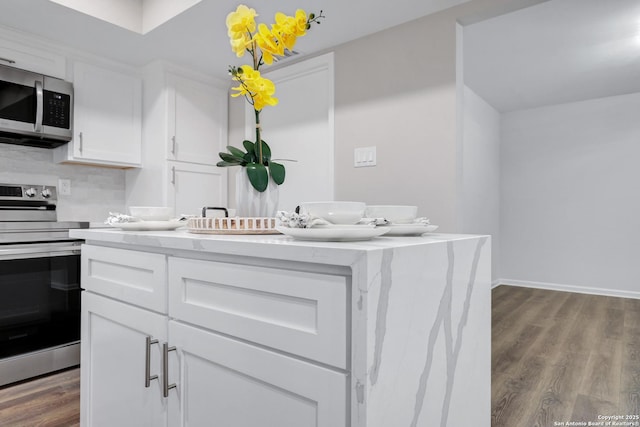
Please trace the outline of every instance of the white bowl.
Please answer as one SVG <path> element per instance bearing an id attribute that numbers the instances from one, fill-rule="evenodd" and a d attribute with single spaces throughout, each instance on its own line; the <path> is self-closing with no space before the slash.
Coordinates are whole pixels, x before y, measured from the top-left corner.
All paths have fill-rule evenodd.
<path id="1" fill-rule="evenodd" d="M 174 209 L 170 207 L 162 207 L 140 206 L 130 206 L 129 209 L 130 215 L 139 219 L 146 221 L 166 221 L 176 217 L 175 216 Z"/>
<path id="2" fill-rule="evenodd" d="M 393 205 L 366 205 L 365 217 L 370 218 L 383 218 L 389 221 L 393 224 L 406 224 L 411 223 L 416 219 L 418 210 L 417 206 Z"/>
<path id="3" fill-rule="evenodd" d="M 363 218 L 366 206 L 365 203 L 359 202 L 325 201 L 323 202 L 306 202 L 300 204 L 301 213 L 306 213 L 316 217 L 322 218 L 333 224 L 355 224 Z"/>

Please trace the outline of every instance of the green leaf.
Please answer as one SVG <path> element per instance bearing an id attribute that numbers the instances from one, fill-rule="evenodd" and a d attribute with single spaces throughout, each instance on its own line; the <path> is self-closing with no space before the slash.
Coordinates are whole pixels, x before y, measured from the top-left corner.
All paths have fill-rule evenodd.
<path id="1" fill-rule="evenodd" d="M 269 145 L 263 140 L 262 139 L 263 155 L 263 159 L 264 163 L 269 163 L 271 159 L 271 150 Z"/>
<path id="2" fill-rule="evenodd" d="M 268 182 L 269 176 L 267 170 L 265 166 L 257 163 L 249 163 L 246 167 L 247 173 L 250 181 L 252 185 L 256 190 L 260 192 L 264 192 L 268 186 Z"/>
<path id="3" fill-rule="evenodd" d="M 273 180 L 277 185 L 281 185 L 285 179 L 285 169 L 284 165 L 274 162 L 269 162 L 269 172 Z"/>
<path id="4" fill-rule="evenodd" d="M 228 151 L 235 157 L 241 159 L 244 157 L 245 153 L 245 152 L 235 147 L 231 146 L 227 146 Z"/>
<path id="5" fill-rule="evenodd" d="M 251 153 L 246 153 L 243 158 L 243 160 L 245 164 L 250 163 L 254 163 L 258 160 L 257 159 L 253 153 L 254 152 L 249 152 Z"/>
<path id="6" fill-rule="evenodd" d="M 241 163 L 243 159 L 242 158 L 238 158 L 229 153 L 223 152 L 219 152 L 219 157 L 224 161 L 230 163 L 234 163 L 239 164 Z"/>
<path id="7" fill-rule="evenodd" d="M 264 164 L 268 164 L 270 160 L 271 156 L 271 150 L 267 143 L 263 140 L 262 141 L 262 154 L 263 162 Z M 254 151 L 257 159 L 261 158 L 260 157 L 259 150 L 259 145 L 255 143 L 255 147 Z"/>
<path id="8" fill-rule="evenodd" d="M 231 162 L 221 161 L 217 163 L 216 166 L 221 167 L 222 167 L 241 166 L 242 164 L 238 162 Z"/>
<path id="9" fill-rule="evenodd" d="M 248 153 L 253 153 L 255 148 L 255 144 L 251 141 L 247 140 L 243 140 L 243 145 L 245 149 Z"/>

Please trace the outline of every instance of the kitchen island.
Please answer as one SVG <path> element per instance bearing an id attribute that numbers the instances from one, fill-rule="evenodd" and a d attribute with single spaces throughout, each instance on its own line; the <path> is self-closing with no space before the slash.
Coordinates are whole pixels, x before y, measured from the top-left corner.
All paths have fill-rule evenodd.
<path id="1" fill-rule="evenodd" d="M 293 427 L 490 426 L 490 240 L 488 236 L 433 234 L 417 237 L 380 237 L 360 242 L 304 242 L 281 235 L 244 236 L 191 234 L 185 230 L 142 232 L 103 229 L 71 231 L 72 236 L 86 240 L 82 253 L 83 311 L 82 320 L 82 387 L 81 419 L 84 426 L 118 425 L 155 426 Z"/>

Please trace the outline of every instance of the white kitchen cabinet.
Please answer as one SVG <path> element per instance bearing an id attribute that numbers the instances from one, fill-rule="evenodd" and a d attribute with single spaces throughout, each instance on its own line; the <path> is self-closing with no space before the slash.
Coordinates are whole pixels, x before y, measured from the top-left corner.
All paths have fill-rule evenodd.
<path id="1" fill-rule="evenodd" d="M 347 280 L 341 276 L 197 260 L 146 252 L 85 244 L 82 253 L 82 284 L 84 288 L 82 307 L 82 393 L 81 420 L 84 427 L 117 426 L 209 426 L 252 427 L 258 425 L 278 427 L 344 427 L 348 426 L 347 321 Z M 149 375 L 157 375 L 146 388 L 145 380 Z M 149 371 L 146 366 L 147 350 L 149 354 Z M 171 304 L 166 302 L 171 289 Z M 156 313 L 145 308 L 166 311 Z M 341 368 L 327 367 L 324 362 Z M 262 283 L 254 284 L 256 276 Z"/>
<path id="2" fill-rule="evenodd" d="M 187 214 L 200 215 L 203 206 L 216 207 L 227 207 L 227 171 L 214 165 L 206 165 L 172 161 L 167 161 L 169 175 L 168 179 L 167 206 L 173 206 L 177 215 Z"/>
<path id="3" fill-rule="evenodd" d="M 74 109 L 73 140 L 67 144 L 57 148 L 54 155 L 55 160 L 59 162 L 92 164 L 126 168 L 141 166 L 142 134 L 141 114 L 142 98 L 142 80 L 137 76 L 81 62 L 75 62 L 73 68 L 74 98 Z"/>
<path id="4" fill-rule="evenodd" d="M 143 148 L 142 157 L 143 169 L 126 171 L 126 203 L 130 205 L 173 206 L 178 214 L 199 214 L 203 206 L 227 206 L 227 168 L 217 168 L 218 152 L 226 150 L 227 141 L 227 93 L 223 86 L 207 80 L 202 76 L 193 76 L 184 70 L 178 70 L 165 64 L 152 64 L 146 70 L 144 76 L 143 119 Z"/>
<path id="5" fill-rule="evenodd" d="M 82 250 L 81 271 L 83 288 L 88 291 L 99 294 L 162 313 L 167 314 L 167 263 L 165 255 L 111 248 L 99 247 L 85 245 Z"/>
<path id="6" fill-rule="evenodd" d="M 62 79 L 65 79 L 66 69 L 66 60 L 64 56 L 53 52 L 48 49 L 35 47 L 31 45 L 20 43 L 14 40 L 15 34 L 5 34 L 5 29 L 0 30 L 0 64 L 14 67 Z"/>
<path id="7" fill-rule="evenodd" d="M 177 348 L 177 357 L 180 361 L 179 375 L 170 372 L 169 380 L 177 383 L 177 387 L 169 397 L 180 402 L 178 409 L 169 412 L 169 426 L 204 426 L 253 427 L 257 426 L 274 427 L 345 427 L 347 423 L 347 379 L 346 374 L 322 367 L 175 321 L 169 321 L 169 336 L 171 344 Z"/>
<path id="8" fill-rule="evenodd" d="M 225 150 L 227 138 L 227 92 L 214 86 L 173 74 L 167 74 L 167 93 L 168 119 L 167 123 L 169 140 L 167 146 L 167 159 L 179 161 L 211 165 L 215 165 L 218 160 L 218 152 Z"/>
<path id="9" fill-rule="evenodd" d="M 167 425 L 167 415 L 166 402 L 163 397 L 161 383 L 161 343 L 167 340 L 167 321 L 165 316 L 88 292 L 83 292 L 82 301 L 81 358 L 81 427 L 158 427 Z M 150 358 L 150 376 L 158 375 L 147 387 L 145 382 L 147 350 Z M 158 341 L 147 348 L 146 341 L 147 337 Z"/>
<path id="10" fill-rule="evenodd" d="M 169 257 L 169 312 L 175 317 L 192 324 L 206 325 L 209 329 L 343 369 L 347 369 L 347 294 L 348 290 L 347 279 L 342 276 L 197 260 L 175 257 Z"/>

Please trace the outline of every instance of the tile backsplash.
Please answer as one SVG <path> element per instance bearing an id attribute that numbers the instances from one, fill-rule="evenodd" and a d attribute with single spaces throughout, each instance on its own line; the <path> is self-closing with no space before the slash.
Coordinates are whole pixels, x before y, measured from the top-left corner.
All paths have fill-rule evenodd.
<path id="1" fill-rule="evenodd" d="M 66 196 L 58 195 L 58 220 L 65 221 L 74 220 L 96 222 L 103 222 L 107 217 L 109 212 L 125 212 L 125 170 L 82 165 L 53 163 L 53 150 L 47 149 L 5 144 L 0 144 L 0 183 L 17 184 L 37 184 L 58 186 L 58 179 L 68 179 L 71 183 L 71 195 Z"/>

